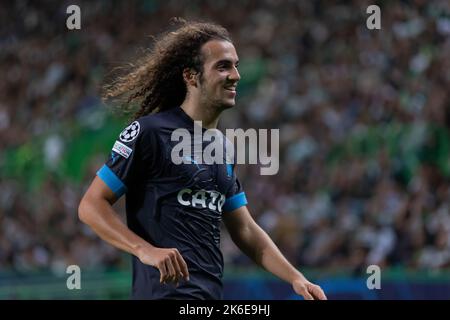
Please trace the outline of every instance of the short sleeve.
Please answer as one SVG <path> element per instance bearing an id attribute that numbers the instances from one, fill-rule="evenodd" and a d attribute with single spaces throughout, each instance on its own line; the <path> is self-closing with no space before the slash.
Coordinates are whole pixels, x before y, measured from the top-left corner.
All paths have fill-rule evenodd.
<path id="1" fill-rule="evenodd" d="M 158 142 L 156 135 L 155 130 L 144 124 L 142 120 L 136 120 L 127 126 L 120 134 L 117 140 L 115 141 L 107 161 L 99 171 L 98 169 L 97 175 L 115 194 L 117 198 L 121 197 L 124 193 L 126 193 L 130 185 L 140 182 L 153 171 L 159 153 Z"/>
<path id="2" fill-rule="evenodd" d="M 235 175 L 233 184 L 229 190 L 226 195 L 225 203 L 224 204 L 223 209 L 224 213 L 233 211 L 239 208 L 248 204 L 245 193 L 239 180 Z"/>

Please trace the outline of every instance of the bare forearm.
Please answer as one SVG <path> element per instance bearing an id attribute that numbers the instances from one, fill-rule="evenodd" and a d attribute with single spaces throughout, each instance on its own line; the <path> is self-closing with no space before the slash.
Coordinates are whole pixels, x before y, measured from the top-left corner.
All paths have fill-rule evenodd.
<path id="1" fill-rule="evenodd" d="M 152 245 L 140 237 L 128 228 L 121 220 L 111 205 L 118 199 L 113 192 L 99 177 L 95 177 L 85 194 L 79 206 L 78 211 L 80 220 L 87 224 L 105 241 L 118 248 L 134 255 L 139 259 L 141 263 L 157 268 L 160 273 L 160 282 L 163 283 L 171 282 L 176 283 L 183 278 L 188 281 L 189 279 L 189 273 L 188 266 L 179 252 L 176 248 L 158 248 Z"/>
<path id="2" fill-rule="evenodd" d="M 235 210 L 225 217 L 224 220 L 232 238 L 239 248 L 250 257 L 258 264 L 268 271 L 291 284 L 294 290 L 297 294 L 301 295 L 306 299 L 326 299 L 324 292 L 320 287 L 310 282 L 304 277 L 302 273 L 297 270 L 290 264 L 264 230 L 258 226 L 251 216 L 245 205 Z"/>
<path id="3" fill-rule="evenodd" d="M 118 215 L 106 200 L 99 200 L 91 201 L 87 199 L 81 202 L 79 209 L 79 216 L 82 221 L 87 224 L 104 240 L 112 245 L 133 255 L 138 256 L 139 250 L 143 248 L 151 245 L 133 232 L 121 221 Z"/>
<path id="4" fill-rule="evenodd" d="M 256 262 L 260 266 L 282 279 L 290 283 L 295 279 L 303 276 L 299 271 L 290 264 L 264 230 L 255 223 L 252 223 L 251 225 L 242 230 L 240 240 L 236 241 L 241 250 Z"/>

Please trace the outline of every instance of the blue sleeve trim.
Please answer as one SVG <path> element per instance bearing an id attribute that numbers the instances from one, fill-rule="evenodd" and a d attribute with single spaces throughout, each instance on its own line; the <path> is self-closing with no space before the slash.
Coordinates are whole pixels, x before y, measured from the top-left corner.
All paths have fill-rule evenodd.
<path id="1" fill-rule="evenodd" d="M 241 192 L 241 193 L 235 195 L 227 199 L 226 200 L 223 208 L 224 212 L 230 212 L 248 204 L 246 197 L 245 192 Z"/>
<path id="2" fill-rule="evenodd" d="M 227 176 L 232 177 L 233 173 L 233 168 L 232 164 L 228 164 L 226 165 L 227 171 Z"/>
<path id="3" fill-rule="evenodd" d="M 117 198 L 120 198 L 123 194 L 127 192 L 127 188 L 126 187 L 123 183 L 109 167 L 105 164 L 101 169 L 97 171 L 97 175 L 101 179 L 102 179 L 105 184 L 114 192 Z"/>

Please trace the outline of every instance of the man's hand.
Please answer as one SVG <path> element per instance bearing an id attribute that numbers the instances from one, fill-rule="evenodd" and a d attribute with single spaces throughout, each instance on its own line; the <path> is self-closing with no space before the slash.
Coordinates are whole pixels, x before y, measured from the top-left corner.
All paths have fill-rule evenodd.
<path id="1" fill-rule="evenodd" d="M 313 284 L 303 277 L 295 279 L 292 283 L 293 288 L 296 293 L 303 296 L 305 300 L 327 300 L 327 298 L 324 293 L 320 286 Z"/>
<path id="2" fill-rule="evenodd" d="M 179 280 L 182 278 L 187 281 L 189 281 L 189 275 L 188 268 L 186 263 L 179 252 L 176 248 L 158 248 L 154 247 L 150 248 L 146 247 L 139 250 L 137 256 L 141 262 L 145 264 L 150 265 L 158 269 L 160 273 L 160 283 L 168 283 L 172 282 L 178 285 Z"/>

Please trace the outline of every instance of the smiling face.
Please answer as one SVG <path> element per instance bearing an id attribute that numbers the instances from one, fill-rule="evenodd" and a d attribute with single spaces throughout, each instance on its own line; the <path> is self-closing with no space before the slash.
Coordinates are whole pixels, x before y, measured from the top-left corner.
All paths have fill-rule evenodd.
<path id="1" fill-rule="evenodd" d="M 237 68 L 239 62 L 237 54 L 233 44 L 227 41 L 215 40 L 211 40 L 204 44 L 201 50 L 203 57 L 203 70 L 201 78 L 198 83 L 198 86 L 201 104 L 216 107 L 214 108 L 225 109 L 235 106 L 236 89 L 237 83 L 241 79 Z"/>

